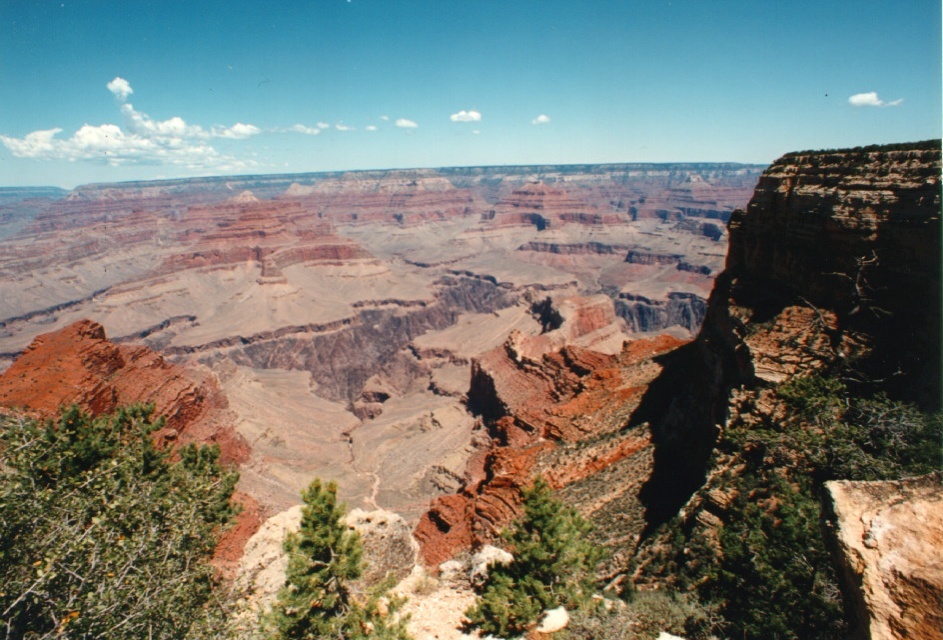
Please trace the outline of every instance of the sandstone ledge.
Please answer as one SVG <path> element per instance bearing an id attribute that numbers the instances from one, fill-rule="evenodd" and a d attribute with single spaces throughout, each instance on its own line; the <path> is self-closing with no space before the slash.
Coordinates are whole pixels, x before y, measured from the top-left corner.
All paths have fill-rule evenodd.
<path id="1" fill-rule="evenodd" d="M 901 640 L 905 638 L 943 639 L 943 473 L 936 472 L 925 476 L 897 481 L 871 482 L 835 481 L 827 483 L 827 505 L 835 519 L 834 543 L 846 600 L 855 618 L 855 638 L 875 640 Z"/>

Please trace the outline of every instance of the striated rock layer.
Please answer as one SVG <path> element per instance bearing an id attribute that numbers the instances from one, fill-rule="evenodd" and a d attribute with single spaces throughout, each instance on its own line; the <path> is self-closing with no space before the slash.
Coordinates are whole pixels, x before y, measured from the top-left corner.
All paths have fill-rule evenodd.
<path id="1" fill-rule="evenodd" d="M 869 482 L 836 481 L 827 483 L 827 506 L 836 523 L 834 538 L 844 590 L 855 614 L 855 636 L 872 640 L 902 640 L 906 638 L 943 639 L 943 557 L 940 552 L 943 547 L 943 474 L 938 472 L 927 476 L 899 481 Z"/>
<path id="2" fill-rule="evenodd" d="M 671 547 L 671 534 L 713 540 L 731 516 L 731 475 L 742 473 L 740 458 L 720 452 L 711 458 L 716 435 L 723 429 L 773 428 L 787 423 L 787 407 L 777 388 L 796 377 L 819 373 L 841 379 L 855 396 L 869 397 L 882 392 L 934 412 L 940 405 L 940 141 L 889 146 L 785 155 L 765 172 L 747 209 L 731 215 L 728 266 L 717 279 L 696 341 L 668 355 L 662 374 L 651 384 L 631 424 L 651 423 L 654 446 L 654 469 L 642 493 L 649 536 L 635 554 L 636 577 L 657 575 L 672 581 L 660 552 Z M 940 632 L 939 501 L 942 494 L 939 475 L 919 480 L 878 483 L 830 483 L 832 517 L 837 517 L 837 554 L 845 581 L 846 609 L 857 613 L 859 638 L 939 637 Z M 664 533 L 655 528 L 677 516 L 677 524 Z M 764 460 L 768 464 L 789 468 L 789 461 Z"/>
<path id="3" fill-rule="evenodd" d="M 734 212 L 729 222 L 730 239 L 726 270 L 717 277 L 697 341 L 671 356 L 675 361 L 653 385 L 633 420 L 651 422 L 656 446 L 656 469 L 645 493 L 651 522 L 659 522 L 672 516 L 702 482 L 718 426 L 737 415 L 774 412 L 763 404 L 765 391 L 801 373 L 842 371 L 845 378 L 859 381 L 860 392 L 883 390 L 933 409 L 940 401 L 940 158 L 939 141 L 892 147 L 791 154 L 781 157 L 764 173 L 746 210 Z M 728 402 L 728 392 L 736 387 L 751 390 L 740 397 L 738 406 Z"/>
<path id="4" fill-rule="evenodd" d="M 438 498 L 420 521 L 415 533 L 426 562 L 435 565 L 451 557 L 456 551 L 488 542 L 498 530 L 521 512 L 520 489 L 538 476 L 546 477 L 553 487 L 560 490 L 589 517 L 605 527 L 605 542 L 623 541 L 639 534 L 639 527 L 613 525 L 613 513 L 636 512 L 635 523 L 641 522 L 638 492 L 651 464 L 650 438 L 646 427 L 625 429 L 626 421 L 649 383 L 662 369 L 653 358 L 683 344 L 668 335 L 624 344 L 619 352 L 610 355 L 573 345 L 583 339 L 600 334 L 614 314 L 610 302 L 607 315 L 598 301 L 580 300 L 576 303 L 562 300 L 561 326 L 536 337 L 513 332 L 503 345 L 474 360 L 467 404 L 488 426 L 482 445 L 468 463 L 462 488 L 457 494 Z"/>
<path id="5" fill-rule="evenodd" d="M 730 220 L 731 237 L 726 272 L 734 302 L 753 309 L 755 314 L 770 316 L 783 305 L 798 305 L 835 312 L 838 325 L 832 340 L 836 347 L 842 340 L 862 343 L 860 350 L 835 350 L 835 358 L 848 360 L 860 355 L 862 362 L 851 363 L 873 377 L 883 377 L 899 370 L 906 375 L 897 386 L 914 384 L 933 391 L 939 387 L 939 354 L 933 348 L 940 344 L 940 153 L 938 141 L 901 148 L 788 154 L 774 163 L 763 175 L 745 212 L 736 212 Z"/>
<path id="6" fill-rule="evenodd" d="M 226 398 L 211 373 L 172 364 L 146 347 L 117 345 L 107 340 L 102 325 L 89 321 L 81 321 L 58 331 L 39 336 L 0 378 L 0 406 L 25 410 L 43 417 L 53 416 L 63 407 L 74 404 L 94 415 L 112 412 L 118 407 L 134 403 L 155 403 L 155 414 L 166 419 L 165 427 L 155 434 L 159 443 L 190 442 L 216 443 L 220 445 L 223 463 L 238 463 L 248 458 L 248 443 L 233 431 Z"/>

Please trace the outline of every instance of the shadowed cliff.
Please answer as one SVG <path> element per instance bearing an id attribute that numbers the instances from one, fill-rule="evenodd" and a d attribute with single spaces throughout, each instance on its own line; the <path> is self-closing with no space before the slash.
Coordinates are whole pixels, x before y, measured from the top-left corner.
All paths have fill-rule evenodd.
<path id="1" fill-rule="evenodd" d="M 837 374 L 855 393 L 868 394 L 879 390 L 932 411 L 940 407 L 940 144 L 938 140 L 903 145 L 787 154 L 772 164 L 762 176 L 746 211 L 735 211 L 729 222 L 730 242 L 725 271 L 717 279 L 697 341 L 663 357 L 664 372 L 651 384 L 631 424 L 650 423 L 655 447 L 655 469 L 642 494 L 649 531 L 673 516 L 702 483 L 717 431 L 727 421 L 729 391 L 735 387 L 772 388 L 797 374 Z"/>

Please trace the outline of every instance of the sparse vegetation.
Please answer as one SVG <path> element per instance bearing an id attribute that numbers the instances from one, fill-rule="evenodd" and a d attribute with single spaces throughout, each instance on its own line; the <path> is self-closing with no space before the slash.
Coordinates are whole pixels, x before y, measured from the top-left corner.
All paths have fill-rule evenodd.
<path id="1" fill-rule="evenodd" d="M 590 611 L 579 611 L 575 613 L 566 629 L 554 636 L 556 640 L 655 640 L 664 632 L 695 640 L 717 637 L 711 634 L 719 631 L 717 614 L 713 608 L 701 604 L 695 594 L 672 592 L 666 589 L 640 591 L 631 595 L 627 602 L 611 601 L 605 606 L 601 606 Z"/>
<path id="2" fill-rule="evenodd" d="M 183 638 L 197 622 L 212 615 L 216 580 L 208 561 L 219 535 L 234 514 L 229 500 L 238 475 L 219 467 L 217 447 L 184 446 L 174 458 L 154 446 L 150 435 L 163 424 L 152 416 L 153 406 L 131 406 L 94 419 L 74 407 L 64 410 L 57 419 L 43 422 L 16 416 L 0 418 L 0 637 L 12 640 L 22 638 Z"/>
<path id="3" fill-rule="evenodd" d="M 562 605 L 570 609 L 584 608 L 590 601 L 595 589 L 594 570 L 601 557 L 601 550 L 586 539 L 591 527 L 577 512 L 553 498 L 551 488 L 539 478 L 532 487 L 524 490 L 524 515 L 500 535 L 515 558 L 510 564 L 493 566 L 475 606 L 466 613 L 472 624 L 484 632 L 503 637 L 512 637 L 520 634 L 536 621 L 542 612 Z"/>
<path id="4" fill-rule="evenodd" d="M 709 539 L 702 528 L 673 521 L 658 534 L 667 548 L 645 572 L 669 578 L 680 591 L 693 591 L 723 616 L 727 633 L 734 637 L 793 638 L 843 638 L 847 632 L 843 619 L 840 595 L 822 534 L 820 494 L 824 482 L 835 479 L 869 480 L 890 479 L 926 473 L 940 465 L 941 416 L 928 416 L 915 407 L 883 396 L 855 397 L 838 378 L 811 376 L 794 378 L 776 390 L 776 395 L 787 411 L 784 421 L 747 425 L 734 421 L 717 445 L 721 454 L 733 461 L 720 486 L 733 499 L 725 508 L 716 539 Z"/>
<path id="5" fill-rule="evenodd" d="M 280 590 L 277 603 L 265 622 L 270 629 L 272 637 L 282 639 L 407 640 L 406 619 L 395 615 L 403 600 L 388 594 L 391 585 L 388 580 L 365 594 L 354 593 L 350 584 L 361 577 L 364 570 L 363 547 L 358 533 L 344 523 L 345 507 L 337 502 L 335 482 L 324 484 L 316 478 L 301 495 L 305 503 L 300 530 L 287 536 L 284 547 L 289 556 L 285 587 Z"/>

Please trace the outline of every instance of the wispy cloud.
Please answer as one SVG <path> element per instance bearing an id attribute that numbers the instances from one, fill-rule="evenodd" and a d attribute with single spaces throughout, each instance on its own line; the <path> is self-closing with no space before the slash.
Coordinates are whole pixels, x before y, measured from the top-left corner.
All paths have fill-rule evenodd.
<path id="1" fill-rule="evenodd" d="M 377 127 L 374 125 L 369 125 L 365 127 L 366 132 L 367 131 L 377 131 Z"/>
<path id="2" fill-rule="evenodd" d="M 300 133 L 308 135 L 317 135 L 321 133 L 322 127 L 310 127 L 300 124 L 296 124 L 291 127 L 288 130 L 292 132 Z"/>
<path id="3" fill-rule="evenodd" d="M 240 122 L 228 127 L 215 124 L 209 131 L 197 125 L 188 124 L 182 117 L 175 116 L 165 120 L 154 120 L 127 101 L 133 90 L 129 82 L 121 77 L 116 77 L 105 86 L 121 104 L 120 111 L 124 121 L 124 128 L 114 124 L 84 125 L 69 138 L 60 138 L 61 127 L 35 131 L 20 138 L 0 135 L 0 142 L 9 149 L 14 156 L 21 158 L 100 162 L 114 166 L 129 164 L 166 164 L 205 169 L 242 169 L 255 165 L 250 161 L 242 161 L 219 153 L 208 141 L 213 138 L 243 139 L 262 133 L 257 126 Z"/>
<path id="4" fill-rule="evenodd" d="M 450 120 L 453 122 L 480 122 L 482 118 L 481 113 L 475 110 L 462 110 L 450 116 Z"/>
<path id="5" fill-rule="evenodd" d="M 403 118 L 396 119 L 395 126 L 403 128 L 418 128 L 419 125 L 415 122 L 411 120 Z"/>
<path id="6" fill-rule="evenodd" d="M 860 107 L 864 106 L 879 107 L 888 107 L 897 106 L 903 103 L 903 98 L 897 99 L 889 102 L 885 102 L 879 98 L 877 92 L 866 92 L 853 95 L 849 97 L 848 102 L 853 106 Z"/>
<path id="7" fill-rule="evenodd" d="M 254 125 L 241 123 L 237 123 L 230 127 L 214 126 L 212 129 L 212 136 L 233 139 L 244 139 L 261 133 L 261 129 Z"/>
<path id="8" fill-rule="evenodd" d="M 390 120 L 389 116 L 385 115 L 381 115 L 380 118 L 380 119 L 384 121 L 388 121 Z"/>
<path id="9" fill-rule="evenodd" d="M 320 129 L 326 129 L 330 128 L 330 124 L 329 124 L 325 122 L 318 122 L 316 126 Z"/>
<path id="10" fill-rule="evenodd" d="M 353 127 L 349 126 L 342 123 L 339 123 L 335 125 L 335 129 L 339 131 L 353 131 L 356 129 Z"/>
<path id="11" fill-rule="evenodd" d="M 532 124 L 537 125 L 548 124 L 551 122 L 551 118 L 545 114 L 541 114 L 532 120 Z"/>

